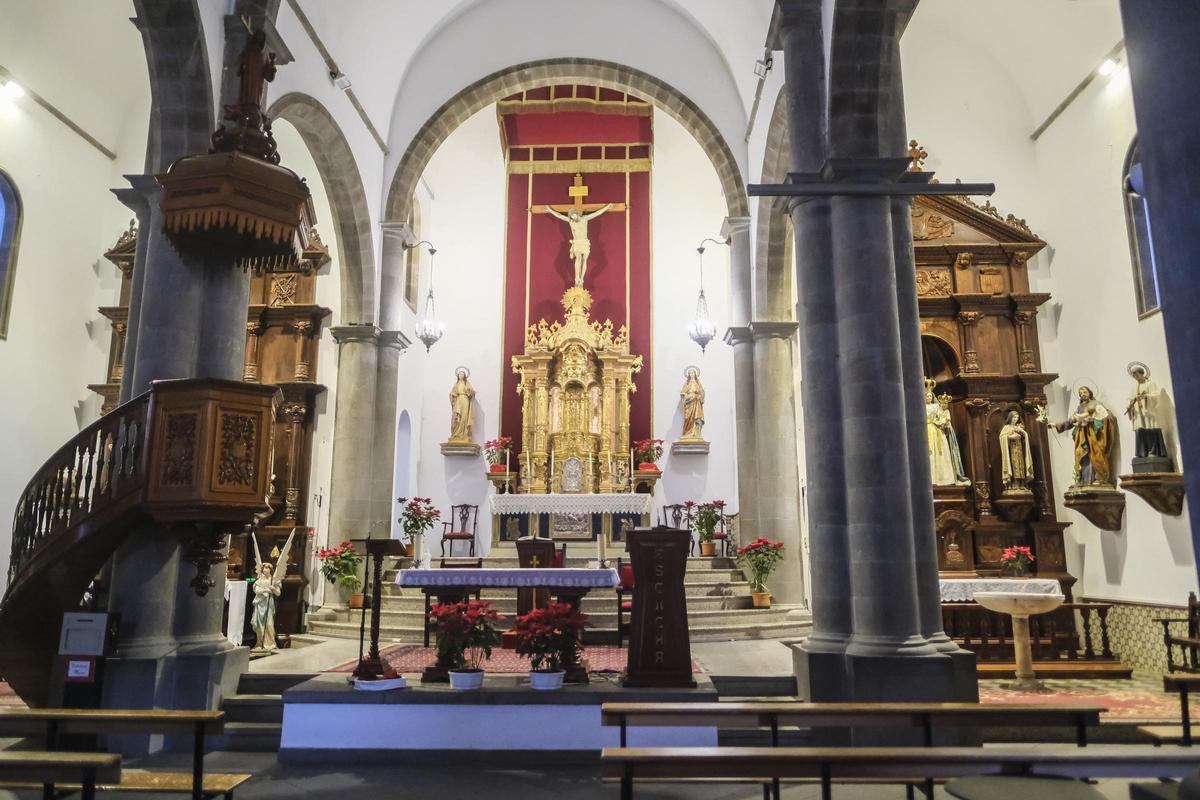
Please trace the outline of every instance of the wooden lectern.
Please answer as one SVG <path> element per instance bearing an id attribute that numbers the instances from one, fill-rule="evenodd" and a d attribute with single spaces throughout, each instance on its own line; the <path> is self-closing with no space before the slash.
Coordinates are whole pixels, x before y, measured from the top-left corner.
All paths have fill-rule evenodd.
<path id="1" fill-rule="evenodd" d="M 516 541 L 519 567 L 523 569 L 536 568 L 549 568 L 554 566 L 555 544 L 553 540 L 546 538 L 524 537 Z M 550 599 L 550 592 L 546 589 L 520 588 L 518 592 L 517 615 L 521 616 L 527 614 L 534 609 L 546 606 Z"/>
<path id="2" fill-rule="evenodd" d="M 694 688 L 684 580 L 691 537 L 688 531 L 659 526 L 652 528 L 635 528 L 626 535 L 626 547 L 634 573 L 634 585 L 627 664 L 623 685 L 629 687 L 659 687 Z"/>
<path id="3" fill-rule="evenodd" d="M 369 606 L 371 612 L 370 633 L 370 646 L 368 654 L 364 659 L 361 652 L 361 630 L 360 634 L 360 660 L 352 674 L 352 678 L 377 679 L 390 673 L 390 666 L 381 658 L 379 648 L 380 624 L 380 609 L 382 597 L 382 583 L 383 559 L 390 557 L 400 557 L 406 553 L 403 541 L 389 539 L 366 539 L 367 558 L 372 559 L 372 576 Z"/>

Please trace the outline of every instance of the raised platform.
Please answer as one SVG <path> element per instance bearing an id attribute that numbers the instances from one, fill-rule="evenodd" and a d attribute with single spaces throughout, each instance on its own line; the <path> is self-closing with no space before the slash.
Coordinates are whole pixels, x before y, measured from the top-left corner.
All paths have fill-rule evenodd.
<path id="1" fill-rule="evenodd" d="M 605 702 L 715 702 L 719 696 L 707 676 L 697 674 L 697 689 L 624 689 L 614 680 L 599 679 L 586 686 L 568 686 L 556 691 L 532 690 L 525 675 L 488 675 L 481 691 L 457 691 L 443 685 L 419 686 L 385 692 L 355 691 L 343 675 L 323 674 L 284 692 L 283 728 L 279 758 L 287 763 L 393 761 L 409 755 L 421 758 L 486 753 L 512 761 L 528 760 L 544 764 L 549 752 L 595 758 L 601 748 L 619 746 L 617 729 L 601 726 L 600 705 Z M 629 746 L 717 746 L 716 728 L 638 728 L 629 730 Z"/>

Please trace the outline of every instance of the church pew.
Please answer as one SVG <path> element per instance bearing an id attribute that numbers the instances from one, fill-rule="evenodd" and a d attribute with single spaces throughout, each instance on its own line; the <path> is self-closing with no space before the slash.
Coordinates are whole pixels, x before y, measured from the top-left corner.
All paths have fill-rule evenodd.
<path id="1" fill-rule="evenodd" d="M 1151 747 L 1135 745 L 1103 745 L 1086 748 L 1043 744 L 976 747 L 863 747 L 841 748 L 746 747 L 686 748 L 604 748 L 601 755 L 603 778 L 620 782 L 622 800 L 632 800 L 635 782 L 728 782 L 763 783 L 774 781 L 821 781 L 823 800 L 832 800 L 832 783 L 884 780 L 902 784 L 918 774 L 929 781 L 990 774 L 1087 778 L 1182 777 L 1196 769 L 1195 751 L 1185 747 Z"/>
<path id="2" fill-rule="evenodd" d="M 1138 731 L 1149 737 L 1156 744 L 1179 742 L 1185 746 L 1191 746 L 1192 740 L 1189 694 L 1194 691 L 1200 691 L 1200 674 L 1168 674 L 1163 677 L 1164 692 L 1177 693 L 1180 698 L 1180 725 L 1155 725 L 1139 726 Z"/>
<path id="3" fill-rule="evenodd" d="M 100 789 L 138 792 L 167 792 L 190 793 L 195 800 L 221 795 L 230 798 L 234 789 L 249 780 L 250 774 L 204 774 L 205 737 L 224 733 L 224 711 L 198 710 L 134 709 L 128 710 L 112 709 L 14 708 L 0 710 L 0 737 L 39 737 L 47 751 L 57 750 L 60 736 L 79 735 L 142 735 L 191 736 L 193 744 L 192 772 L 127 771 L 120 781 L 101 781 L 96 784 Z"/>
<path id="4" fill-rule="evenodd" d="M 32 788 L 74 782 L 80 790 L 83 800 L 90 800 L 94 798 L 97 785 L 102 782 L 119 782 L 121 775 L 120 754 L 96 753 L 21 751 L 5 750 L 0 752 L 0 781 L 27 785 Z"/>

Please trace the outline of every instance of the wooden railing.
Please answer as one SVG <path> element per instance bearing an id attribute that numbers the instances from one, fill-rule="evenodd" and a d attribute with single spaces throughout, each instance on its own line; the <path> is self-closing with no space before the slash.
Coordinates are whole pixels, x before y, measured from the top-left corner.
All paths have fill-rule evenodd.
<path id="1" fill-rule="evenodd" d="M 1030 616 L 1030 632 L 1034 659 L 1038 661 L 1069 660 L 1113 660 L 1108 627 L 1108 614 L 1112 606 L 1108 603 L 1088 602 L 1068 602 L 1052 613 Z M 942 604 L 944 631 L 966 649 L 973 651 L 980 662 L 1013 661 L 1011 616 L 991 612 L 975 603 L 965 602 L 948 602 Z"/>
<path id="2" fill-rule="evenodd" d="M 145 482 L 148 423 L 150 397 L 147 393 L 117 408 L 86 428 L 60 449 L 44 464 L 24 490 L 16 506 L 8 578 L 9 585 L 40 544 L 48 538 L 116 506 L 124 497 L 141 489 Z"/>

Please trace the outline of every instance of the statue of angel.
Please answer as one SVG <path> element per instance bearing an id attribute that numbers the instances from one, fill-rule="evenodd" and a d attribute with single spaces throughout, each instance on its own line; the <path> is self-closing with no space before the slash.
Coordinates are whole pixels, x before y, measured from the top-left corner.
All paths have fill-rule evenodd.
<path id="1" fill-rule="evenodd" d="M 276 640 L 275 617 L 277 599 L 281 594 L 283 578 L 286 574 L 292 542 L 298 529 L 293 528 L 273 568 L 270 562 L 263 560 L 255 532 L 251 533 L 257 567 L 256 579 L 253 585 L 253 613 L 251 625 L 257 637 L 256 651 L 274 651 L 278 649 Z"/>

